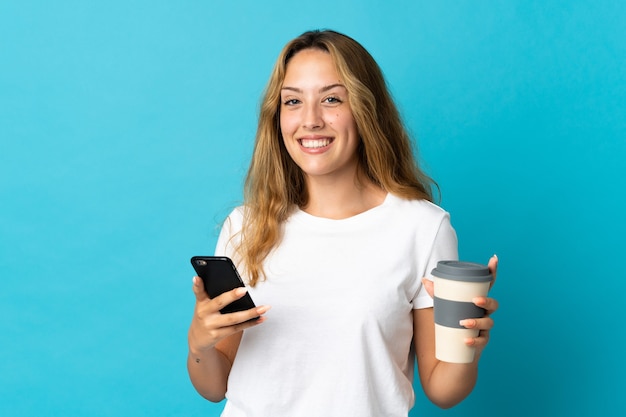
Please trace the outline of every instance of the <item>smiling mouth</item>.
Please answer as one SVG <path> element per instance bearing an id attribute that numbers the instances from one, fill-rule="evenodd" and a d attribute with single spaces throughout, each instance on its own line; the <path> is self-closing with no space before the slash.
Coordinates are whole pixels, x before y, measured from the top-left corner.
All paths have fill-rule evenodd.
<path id="1" fill-rule="evenodd" d="M 301 146 L 307 149 L 313 149 L 322 148 L 328 146 L 332 141 L 332 139 L 326 138 L 324 139 L 300 139 L 299 142 Z"/>

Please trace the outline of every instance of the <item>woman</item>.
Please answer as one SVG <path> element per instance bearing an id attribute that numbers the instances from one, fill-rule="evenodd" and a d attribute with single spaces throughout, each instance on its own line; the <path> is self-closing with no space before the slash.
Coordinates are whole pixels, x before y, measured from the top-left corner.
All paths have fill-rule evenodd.
<path id="1" fill-rule="evenodd" d="M 447 213 L 432 203 L 431 180 L 419 169 L 413 157 L 411 143 L 387 89 L 381 71 L 369 53 L 353 39 L 333 31 L 311 31 L 286 44 L 278 59 L 263 98 L 254 153 L 246 181 L 244 205 L 231 213 L 222 230 L 215 254 L 233 257 L 249 288 L 234 290 L 209 300 L 198 277 L 194 277 L 195 313 L 190 326 L 188 368 L 192 382 L 200 394 L 213 402 L 227 398 L 223 416 L 406 416 L 415 401 L 412 386 L 414 357 L 418 361 L 419 378 L 426 394 L 437 406 L 452 407 L 467 396 L 475 384 L 479 359 L 494 321 L 488 315 L 497 309 L 497 301 L 483 296 L 474 301 L 489 312 L 485 318 L 465 320 L 462 325 L 480 330 L 479 336 L 465 342 L 476 347 L 476 360 L 470 364 L 450 364 L 435 359 L 432 281 L 424 279 L 441 259 L 457 259 L 457 241 Z M 248 290 L 259 307 L 248 311 L 221 315 L 220 308 L 243 296 Z M 497 258 L 489 260 L 490 271 L 495 275 Z"/>

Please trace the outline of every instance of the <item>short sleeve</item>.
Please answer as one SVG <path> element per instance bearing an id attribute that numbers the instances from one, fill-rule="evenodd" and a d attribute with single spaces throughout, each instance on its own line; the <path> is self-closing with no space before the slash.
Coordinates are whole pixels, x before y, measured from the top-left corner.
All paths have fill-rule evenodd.
<path id="1" fill-rule="evenodd" d="M 217 256 L 227 256 L 234 260 L 236 252 L 235 248 L 237 246 L 242 225 L 243 219 L 243 214 L 241 209 L 237 208 L 230 214 L 224 222 L 221 229 L 217 242 L 214 254 Z"/>
<path id="2" fill-rule="evenodd" d="M 458 260 L 458 242 L 456 233 L 450 222 L 450 217 L 447 212 L 442 219 L 432 244 L 430 254 L 426 261 L 425 277 L 432 280 L 432 276 L 431 272 L 440 260 Z M 413 302 L 413 309 L 433 307 L 433 299 L 421 284 L 419 291 Z"/>

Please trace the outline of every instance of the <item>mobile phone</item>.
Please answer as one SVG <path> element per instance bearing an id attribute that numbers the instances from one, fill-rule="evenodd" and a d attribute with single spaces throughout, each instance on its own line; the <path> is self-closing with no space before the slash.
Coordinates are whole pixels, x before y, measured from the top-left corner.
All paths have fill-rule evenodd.
<path id="1" fill-rule="evenodd" d="M 193 256 L 191 260 L 192 265 L 197 274 L 203 281 L 205 290 L 210 298 L 214 298 L 225 292 L 232 290 L 238 287 L 244 287 L 244 284 L 234 264 L 230 258 L 223 256 Z M 253 300 L 247 292 L 243 297 L 226 306 L 219 311 L 223 314 L 230 313 L 250 309 L 255 307 Z"/>

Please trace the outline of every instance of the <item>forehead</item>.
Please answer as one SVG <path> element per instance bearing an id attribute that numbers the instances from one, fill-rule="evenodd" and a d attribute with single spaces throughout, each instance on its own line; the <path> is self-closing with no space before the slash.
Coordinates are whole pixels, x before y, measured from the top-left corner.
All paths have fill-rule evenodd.
<path id="1" fill-rule="evenodd" d="M 304 82 L 324 79 L 334 83 L 340 82 L 340 78 L 337 71 L 334 61 L 330 53 L 319 49 L 310 48 L 302 50 L 295 54 L 287 63 L 283 85 L 288 85 L 294 82 Z"/>

